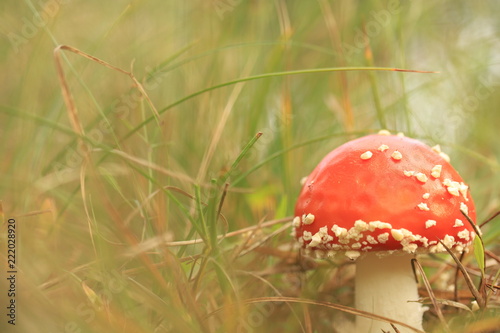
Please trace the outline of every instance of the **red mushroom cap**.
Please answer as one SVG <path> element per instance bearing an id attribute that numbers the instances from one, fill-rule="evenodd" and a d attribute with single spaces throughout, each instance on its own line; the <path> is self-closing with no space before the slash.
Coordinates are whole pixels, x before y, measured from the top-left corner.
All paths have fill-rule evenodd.
<path id="1" fill-rule="evenodd" d="M 348 142 L 329 153 L 306 179 L 296 204 L 293 234 L 304 248 L 322 256 L 330 251 L 343 251 L 353 260 L 365 251 L 404 251 L 409 253 L 424 252 L 441 252 L 445 250 L 439 240 L 449 247 L 459 251 L 468 248 L 475 235 L 474 230 L 461 211 L 466 213 L 475 222 L 475 207 L 467 185 L 449 162 L 447 156 L 440 151 L 438 146 L 431 148 L 417 140 L 381 131 L 378 135 L 370 135 Z"/>

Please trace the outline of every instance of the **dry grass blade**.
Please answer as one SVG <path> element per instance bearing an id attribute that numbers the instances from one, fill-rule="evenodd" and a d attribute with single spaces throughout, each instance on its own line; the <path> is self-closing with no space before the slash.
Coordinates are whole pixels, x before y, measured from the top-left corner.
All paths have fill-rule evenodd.
<path id="1" fill-rule="evenodd" d="M 246 237 L 245 241 L 244 241 L 239 245 L 237 247 L 233 252 L 231 261 L 233 261 L 240 257 L 241 253 L 248 245 L 256 234 L 261 228 L 263 222 L 263 218 L 257 223 L 256 227 L 258 227 L 251 230 L 251 231 Z"/>
<path id="2" fill-rule="evenodd" d="M 482 237 L 482 233 L 480 229 L 468 215 L 466 211 L 461 210 L 461 212 L 464 216 L 468 222 L 473 228 L 477 236 L 474 239 L 474 253 L 475 257 L 481 272 L 481 277 L 480 284 L 478 288 L 479 292 L 482 296 L 483 303 L 484 307 L 486 306 L 486 301 L 487 299 L 485 286 L 486 284 L 486 278 L 485 273 L 486 261 L 484 243 Z M 478 304 L 480 301 L 478 299 Z"/>
<path id="3" fill-rule="evenodd" d="M 194 199 L 194 196 L 179 188 L 174 186 L 164 186 L 160 189 L 156 190 L 150 194 L 130 213 L 124 221 L 125 226 L 126 225 L 130 225 L 129 224 L 134 217 L 139 213 L 141 209 L 149 203 L 155 196 L 163 191 L 170 191 L 179 193 L 191 199 Z"/>
<path id="4" fill-rule="evenodd" d="M 446 332 L 449 332 L 449 327 L 443 315 L 440 307 L 439 307 L 434 294 L 432 288 L 422 267 L 418 261 L 419 260 L 413 259 L 412 260 L 412 266 L 417 268 L 421 276 L 430 299 L 436 312 L 436 313 Z"/>
<path id="5" fill-rule="evenodd" d="M 113 149 L 109 151 L 109 152 L 120 156 L 128 160 L 138 164 L 159 172 L 170 177 L 184 181 L 194 184 L 194 180 L 189 176 L 171 171 L 160 166 L 147 160 L 136 157 L 119 150 Z M 94 151 L 100 151 L 100 149 L 94 149 Z"/>
<path id="6" fill-rule="evenodd" d="M 61 45 L 56 47 L 54 51 L 54 58 L 56 66 L 57 75 L 60 83 L 64 100 L 67 108 L 70 121 L 74 131 L 78 136 L 82 137 L 84 134 L 83 128 L 78 116 L 78 112 L 65 77 L 63 66 L 62 67 L 61 52 L 59 51 L 68 49 L 68 46 Z"/>
<path id="7" fill-rule="evenodd" d="M 465 267 L 463 265 L 450 248 L 445 245 L 442 240 L 439 240 L 440 242 L 447 251 L 452 257 L 455 262 L 462 273 L 464 277 L 466 283 L 469 289 L 475 298 L 480 308 L 485 308 L 486 304 L 485 305 L 485 300 L 476 287 L 475 287 L 473 282 Z"/>
<path id="8" fill-rule="evenodd" d="M 426 73 L 430 74 L 432 73 L 437 74 L 441 73 L 438 71 L 428 71 L 418 70 L 404 69 L 398 68 L 394 68 L 391 70 L 398 72 L 402 72 L 419 73 Z"/>
<path id="9" fill-rule="evenodd" d="M 86 218 L 89 231 L 89 234 L 96 259 L 98 256 L 97 248 L 94 239 L 94 231 L 92 227 L 92 217 L 88 205 L 88 197 L 86 189 L 86 184 L 85 180 L 86 170 L 88 165 L 88 161 L 84 160 L 81 167 L 80 172 L 80 189 L 82 197 L 82 202 Z"/>
<path id="10" fill-rule="evenodd" d="M 461 209 L 460 210 L 462 214 L 463 215 L 474 230 L 476 234 L 476 236 L 480 238 L 482 242 L 481 236 L 482 234 L 482 233 L 480 229 L 468 215 L 467 212 Z"/>
<path id="11" fill-rule="evenodd" d="M 50 210 L 36 210 L 38 211 L 26 212 L 28 213 L 18 214 L 13 217 L 27 217 L 32 216 L 49 213 L 54 213 Z M 3 215 L 4 214 L 2 210 L 1 204 L 1 200 L 0 203 L 0 217 L 3 221 L 4 220 Z"/>
<path id="12" fill-rule="evenodd" d="M 181 241 L 169 242 L 168 240 L 168 236 L 164 235 L 159 235 L 153 238 L 150 238 L 142 242 L 137 244 L 125 252 L 125 256 L 133 257 L 141 253 L 151 250 L 156 247 L 160 245 L 167 247 L 173 247 L 190 245 L 194 245 L 198 244 L 203 243 L 203 239 L 197 239 Z M 289 228 L 291 219 L 291 217 L 286 218 L 268 221 L 257 225 L 241 229 L 227 233 L 223 235 L 219 235 L 218 238 L 219 240 L 224 238 L 231 237 L 243 234 L 248 232 L 282 223 L 287 223 L 286 228 Z"/>
<path id="13" fill-rule="evenodd" d="M 389 318 L 377 315 L 350 307 L 338 304 L 331 303 L 322 301 L 317 301 L 305 299 L 289 297 L 262 297 L 258 298 L 247 299 L 242 302 L 247 305 L 252 304 L 264 302 L 293 303 L 309 305 L 313 305 L 320 306 L 340 311 L 347 313 L 364 317 L 398 325 L 406 328 L 418 333 L 426 333 L 409 325 L 408 324 L 393 320 Z M 221 307 L 212 312 L 207 315 L 205 319 L 207 319 L 212 316 L 216 314 L 224 309 L 224 307 Z"/>
<path id="14" fill-rule="evenodd" d="M 262 239 L 255 243 L 250 247 L 246 249 L 246 250 L 239 253 L 239 256 L 243 256 L 251 252 L 258 247 L 259 247 L 263 244 L 268 240 L 281 233 L 289 229 L 292 223 L 288 223 L 278 229 L 272 233 L 262 238 Z"/>
<path id="15" fill-rule="evenodd" d="M 205 153 L 199 169 L 197 178 L 197 182 L 201 182 L 201 181 L 206 174 L 208 166 L 212 158 L 218 144 L 221 138 L 229 117 L 238 98 L 245 84 L 244 82 L 235 85 L 234 89 L 233 89 L 228 101 L 224 108 L 220 119 L 214 131 L 214 134 L 211 141 L 209 146 Z M 244 76 L 248 76 L 252 69 L 256 59 L 252 59 L 248 61 L 246 66 L 243 70 Z"/>
<path id="16" fill-rule="evenodd" d="M 76 132 L 81 135 L 83 134 L 83 129 L 78 119 L 77 110 L 72 97 L 68 86 L 66 82 L 60 54 L 62 50 L 71 52 L 95 62 L 101 65 L 124 74 L 130 77 L 137 88 L 146 99 L 158 121 L 159 117 L 159 114 L 145 90 L 143 86 L 136 78 L 133 73 L 112 65 L 98 58 L 67 45 L 60 45 L 55 48 L 54 53 L 58 75 L 63 91 L 63 97 L 70 113 L 70 117 L 73 126 Z"/>
<path id="17" fill-rule="evenodd" d="M 279 289 L 277 288 L 271 283 L 267 280 L 261 276 L 252 272 L 245 271 L 241 272 L 244 274 L 249 275 L 260 281 L 265 285 L 269 287 L 276 295 L 280 295 L 277 297 L 283 297 Z M 302 332 L 307 332 L 305 326 L 300 322 L 300 318 L 295 309 L 289 304 L 286 305 L 290 308 L 290 313 L 292 313 L 294 318 L 297 320 L 299 325 Z"/>
<path id="18" fill-rule="evenodd" d="M 459 302 L 452 301 L 445 299 L 435 299 L 435 300 L 438 304 L 442 304 L 448 306 L 454 307 L 458 309 L 464 310 L 468 312 L 472 313 L 472 310 L 464 304 Z M 426 298 L 421 299 L 425 302 L 428 299 L 430 300 L 430 298 Z"/>

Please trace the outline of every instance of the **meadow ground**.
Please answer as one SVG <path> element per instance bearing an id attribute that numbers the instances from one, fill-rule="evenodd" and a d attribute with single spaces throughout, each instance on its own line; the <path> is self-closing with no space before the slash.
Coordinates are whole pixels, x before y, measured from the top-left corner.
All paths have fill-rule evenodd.
<path id="1" fill-rule="evenodd" d="M 353 265 L 340 260 L 314 260 L 299 256 L 289 232 L 301 178 L 307 175 L 327 152 L 348 140 L 384 128 L 414 137 L 431 145 L 440 144 L 471 188 L 481 225 L 500 210 L 500 147 L 498 138 L 500 94 L 500 4 L 496 1 L 296 1 L 194 0 L 186 1 L 6 0 L 0 2 L 0 141 L 0 197 L 3 209 L 0 237 L 1 281 L 0 328 L 1 332 L 120 332 L 348 332 L 355 317 L 335 305 L 353 306 Z M 482 225 L 484 248 L 478 247 L 461 258 L 476 288 L 484 269 L 486 308 L 472 312 L 472 291 L 448 254 L 418 257 L 438 303 L 425 314 L 425 329 L 433 332 L 491 332 L 499 332 L 500 217 Z M 15 236 L 15 266 L 10 267 L 8 248 Z M 387 71 L 396 68 L 435 73 Z M 421 296 L 428 295 L 421 280 Z"/>

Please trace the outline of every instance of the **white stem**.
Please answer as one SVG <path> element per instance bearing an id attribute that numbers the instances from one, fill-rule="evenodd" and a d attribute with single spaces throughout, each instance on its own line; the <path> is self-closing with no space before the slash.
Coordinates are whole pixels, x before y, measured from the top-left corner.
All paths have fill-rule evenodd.
<path id="1" fill-rule="evenodd" d="M 419 299 L 417 286 L 411 265 L 412 255 L 389 255 L 379 258 L 376 254 L 370 253 L 358 259 L 356 263 L 355 294 L 356 309 L 362 310 L 402 322 L 422 331 L 422 317 L 424 310 L 421 304 L 407 301 L 415 301 Z M 370 333 L 379 333 L 383 331 L 394 332 L 389 323 L 370 319 L 358 316 L 356 322 L 357 332 Z M 399 331 L 403 333 L 415 331 L 395 325 Z"/>

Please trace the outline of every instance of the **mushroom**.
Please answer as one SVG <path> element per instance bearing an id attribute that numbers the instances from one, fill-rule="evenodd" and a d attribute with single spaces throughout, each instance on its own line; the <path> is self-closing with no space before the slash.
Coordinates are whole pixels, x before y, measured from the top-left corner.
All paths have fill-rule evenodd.
<path id="1" fill-rule="evenodd" d="M 441 152 L 438 146 L 431 148 L 417 140 L 381 131 L 377 134 L 365 136 L 346 143 L 335 149 L 326 156 L 306 179 L 296 204 L 292 233 L 307 254 L 319 257 L 328 257 L 341 253 L 351 260 L 356 260 L 355 295 L 356 308 L 408 324 L 418 330 L 422 330 L 423 306 L 418 301 L 417 284 L 410 261 L 416 254 L 445 252 L 443 244 L 457 252 L 466 251 L 475 236 L 473 228 L 464 218 L 462 210 L 475 222 L 475 207 L 467 185 L 449 162 L 448 156 Z M 372 332 L 391 331 L 390 323 L 357 316 L 356 332 Z M 412 332 L 412 330 L 397 326 L 400 332 Z"/>

